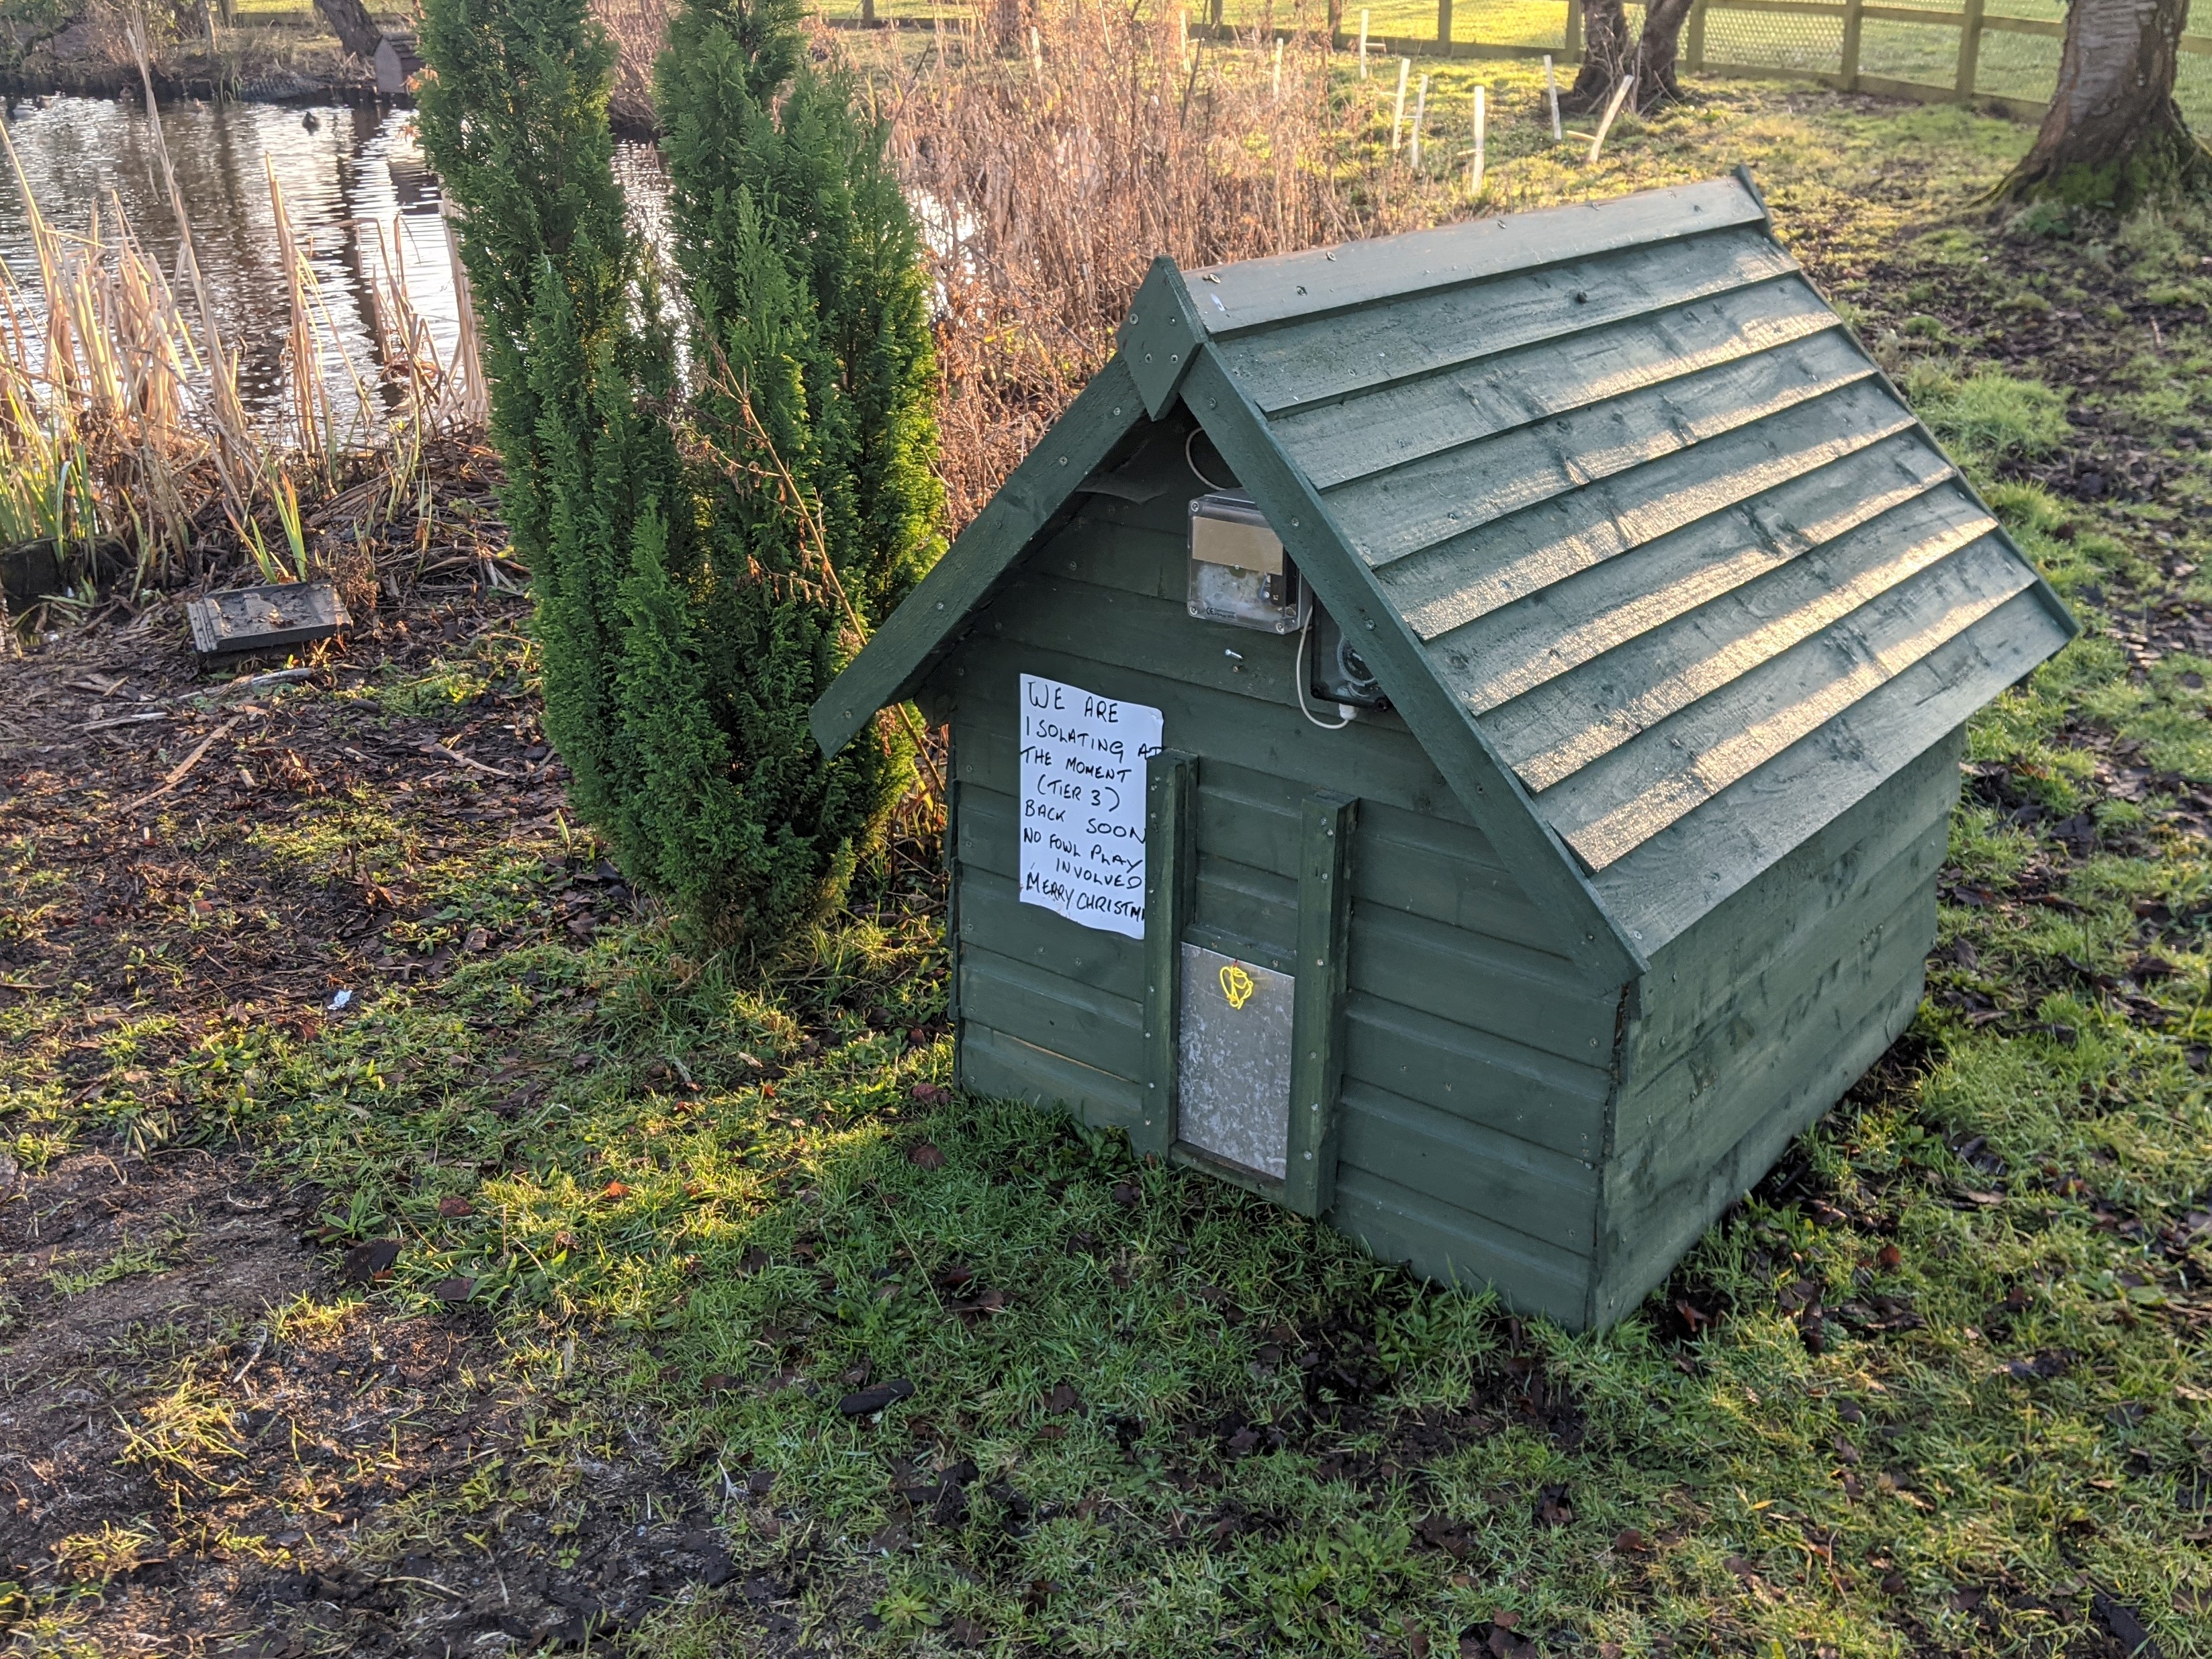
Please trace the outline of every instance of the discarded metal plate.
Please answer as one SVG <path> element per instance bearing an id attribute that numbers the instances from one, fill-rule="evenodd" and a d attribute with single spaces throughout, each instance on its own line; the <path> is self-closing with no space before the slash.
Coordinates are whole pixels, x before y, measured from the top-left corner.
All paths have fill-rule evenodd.
<path id="1" fill-rule="evenodd" d="M 330 637 L 349 625 L 351 619 L 333 586 L 325 581 L 255 586 L 216 593 L 188 604 L 186 610 L 195 649 L 203 655 L 230 655 L 279 649 Z"/>
<path id="2" fill-rule="evenodd" d="M 1230 1163 L 1279 1179 L 1286 1175 L 1292 1047 L 1293 976 L 1184 942 L 1177 1085 L 1178 1139 Z"/>

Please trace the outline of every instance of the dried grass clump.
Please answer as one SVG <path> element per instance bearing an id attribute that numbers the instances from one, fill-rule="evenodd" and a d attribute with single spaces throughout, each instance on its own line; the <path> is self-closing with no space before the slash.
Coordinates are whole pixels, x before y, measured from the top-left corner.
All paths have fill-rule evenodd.
<path id="1" fill-rule="evenodd" d="M 1037 0 L 994 40 L 971 24 L 939 27 L 919 54 L 884 36 L 837 35 L 891 128 L 891 149 L 923 218 L 940 304 L 944 465 L 956 525 L 969 519 L 1112 350 L 1112 336 L 1152 258 L 1164 252 L 1186 266 L 1249 258 L 1431 222 L 1451 209 L 1448 186 L 1416 185 L 1366 131 L 1376 103 L 1370 88 L 1332 82 L 1322 5 L 1285 6 L 1270 22 L 1289 28 L 1278 65 L 1271 28 L 1230 44 L 1188 38 L 1174 0 L 1146 0 L 1133 9 L 1089 0 Z"/>
<path id="2" fill-rule="evenodd" d="M 155 122 L 149 124 L 183 241 L 173 283 L 149 257 L 118 206 L 93 210 L 82 232 L 64 232 L 43 214 L 2 128 L 0 143 L 21 198 L 36 259 L 39 306 L 0 268 L 0 549 L 46 542 L 63 561 L 74 592 L 49 599 L 49 608 L 81 611 L 120 577 L 124 592 L 203 578 L 244 559 L 263 580 L 301 579 L 325 562 L 310 534 L 320 515 L 313 509 L 366 475 L 379 501 L 413 502 L 427 444 L 483 421 L 482 378 L 470 371 L 467 331 L 453 363 L 441 362 L 386 246 L 382 279 L 373 278 L 380 364 L 366 380 L 349 365 L 272 173 L 269 180 L 281 267 L 288 275 L 291 315 L 285 350 L 289 398 L 275 416 L 251 416 L 237 392 L 237 355 L 200 277 L 189 219 Z"/>

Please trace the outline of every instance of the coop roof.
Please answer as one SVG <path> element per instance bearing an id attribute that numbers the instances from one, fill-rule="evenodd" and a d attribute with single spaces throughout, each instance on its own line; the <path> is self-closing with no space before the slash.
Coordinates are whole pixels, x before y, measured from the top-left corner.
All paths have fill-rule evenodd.
<path id="1" fill-rule="evenodd" d="M 1116 356 L 813 710 L 817 738 L 834 750 L 881 704 L 907 696 L 1138 422 L 1183 402 L 1266 512 L 1325 606 L 1362 635 L 1382 688 L 1493 843 L 1536 871 L 1536 895 L 1562 900 L 1636 963 L 1881 785 L 2070 638 L 2074 622 L 1774 236 L 1761 196 L 1743 172 L 1732 178 L 1188 273 L 1158 260 L 1124 324 Z"/>

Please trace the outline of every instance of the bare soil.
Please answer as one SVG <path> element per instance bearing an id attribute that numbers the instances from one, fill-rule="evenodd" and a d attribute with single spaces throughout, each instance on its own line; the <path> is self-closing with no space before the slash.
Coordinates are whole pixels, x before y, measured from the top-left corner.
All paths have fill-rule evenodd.
<path id="1" fill-rule="evenodd" d="M 34 1176 L 0 1152 L 0 1576 L 25 1593 L 0 1605 L 0 1626 L 75 1589 L 78 1632 L 106 1651 L 441 1654 L 605 1639 L 688 1585 L 726 1580 L 730 1560 L 696 1516 L 698 1480 L 660 1468 L 647 1444 L 575 1455 L 584 1498 L 506 1521 L 491 1555 L 465 1541 L 468 1482 L 507 1501 L 499 1473 L 523 1431 L 494 1335 L 471 1314 L 404 1319 L 347 1298 L 343 1255 L 319 1242 L 323 1194 L 274 1182 L 257 1153 L 196 1123 L 181 1102 L 155 1131 L 62 1157 Z M 0 999 L 60 998 L 72 1011 L 63 1086 L 79 1103 L 127 1081 L 145 1088 L 229 1021 L 281 1021 L 312 1035 L 334 988 L 443 974 L 453 951 L 416 956 L 390 936 L 424 905 L 407 872 L 319 882 L 260 850 L 254 835 L 332 791 L 406 805 L 427 864 L 456 851 L 546 836 L 565 797 L 529 709 L 483 696 L 439 718 L 362 721 L 339 700 L 252 683 L 255 665 L 206 676 L 185 648 L 179 605 L 162 601 L 124 625 L 75 632 L 0 666 L 0 841 L 62 879 L 65 897 L 30 930 L 0 933 Z M 474 585 L 410 592 L 313 662 L 305 686 L 324 692 L 459 652 L 485 630 L 517 631 L 526 606 L 515 594 Z M 617 883 L 586 883 L 542 924 L 574 932 L 628 899 Z M 168 1015 L 119 1071 L 103 1054 L 103 1034 Z M 395 1557 L 392 1522 L 420 1493 L 420 1543 Z M 302 1297 L 343 1316 L 283 1317 Z"/>

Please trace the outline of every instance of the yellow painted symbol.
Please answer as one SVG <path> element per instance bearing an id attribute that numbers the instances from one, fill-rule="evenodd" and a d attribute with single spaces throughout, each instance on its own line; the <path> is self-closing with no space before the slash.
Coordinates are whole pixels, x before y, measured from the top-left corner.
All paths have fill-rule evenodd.
<path id="1" fill-rule="evenodd" d="M 1249 1000 L 1256 988 L 1255 981 L 1242 964 L 1233 963 L 1220 968 L 1218 979 L 1224 994 L 1232 1010 L 1241 1010 Z"/>

